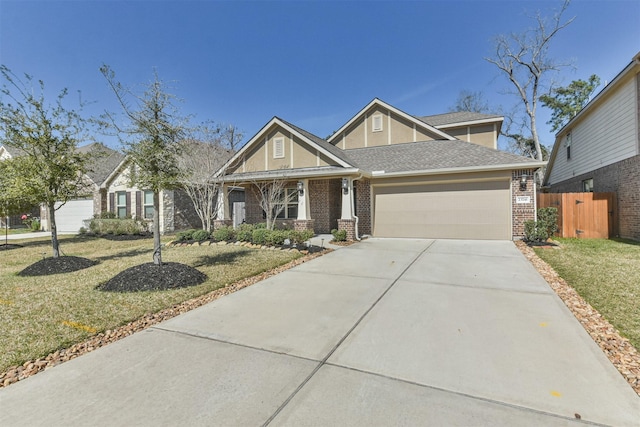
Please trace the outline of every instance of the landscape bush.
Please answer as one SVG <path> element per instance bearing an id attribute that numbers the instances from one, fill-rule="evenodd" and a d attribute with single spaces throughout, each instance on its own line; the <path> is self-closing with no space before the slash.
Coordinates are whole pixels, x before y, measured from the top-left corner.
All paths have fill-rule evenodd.
<path id="1" fill-rule="evenodd" d="M 346 230 L 340 230 L 334 229 L 330 231 L 333 236 L 334 240 L 338 242 L 342 242 L 347 240 L 347 234 Z"/>
<path id="2" fill-rule="evenodd" d="M 305 230 L 303 231 L 292 231 L 290 237 L 293 243 L 297 244 L 295 245 L 300 245 L 311 239 L 315 234 L 313 230 Z"/>
<path id="3" fill-rule="evenodd" d="M 182 242 L 182 241 L 186 241 L 193 240 L 193 234 L 199 230 L 194 229 L 191 229 L 187 230 L 181 231 L 176 234 L 176 240 Z"/>
<path id="4" fill-rule="evenodd" d="M 131 235 L 140 234 L 146 231 L 147 225 L 145 221 L 132 219 L 108 219 L 96 218 L 91 220 L 89 227 L 90 232 L 97 235 L 102 235 L 106 234 L 111 235 Z"/>
<path id="5" fill-rule="evenodd" d="M 212 233 L 214 240 L 219 241 L 233 241 L 236 237 L 236 233 L 233 227 L 228 226 L 224 226 L 217 229 Z"/>
<path id="6" fill-rule="evenodd" d="M 528 220 L 524 224 L 525 241 L 529 242 L 543 242 L 548 240 L 558 230 L 557 221 L 558 217 L 557 208 L 551 207 L 544 208 L 537 209 L 537 213 L 538 221 Z"/>
<path id="7" fill-rule="evenodd" d="M 258 245 L 265 245 L 267 242 L 267 237 L 270 233 L 272 231 L 265 228 L 255 228 L 252 233 L 252 235 L 251 242 Z"/>
<path id="8" fill-rule="evenodd" d="M 254 229 L 253 225 L 249 224 L 241 224 L 235 232 L 236 234 L 236 238 L 238 241 L 247 242 L 251 242 L 252 240 L 252 234 Z"/>
<path id="9" fill-rule="evenodd" d="M 200 242 L 208 239 L 212 236 L 211 235 L 208 231 L 204 230 L 197 230 L 192 233 L 192 240 L 194 240 Z"/>

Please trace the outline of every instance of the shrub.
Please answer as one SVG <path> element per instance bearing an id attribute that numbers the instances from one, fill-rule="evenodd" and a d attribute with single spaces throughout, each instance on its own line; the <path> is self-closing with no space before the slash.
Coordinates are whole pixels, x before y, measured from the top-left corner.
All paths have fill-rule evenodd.
<path id="1" fill-rule="evenodd" d="M 235 238 L 235 231 L 232 227 L 226 226 L 214 230 L 213 235 L 214 240 L 219 241 L 233 241 Z"/>
<path id="2" fill-rule="evenodd" d="M 537 213 L 538 217 L 537 221 L 530 220 L 525 222 L 525 240 L 529 242 L 544 242 L 554 234 L 558 230 L 557 221 L 557 208 L 551 207 L 537 209 Z"/>
<path id="3" fill-rule="evenodd" d="M 290 235 L 291 241 L 297 245 L 305 243 L 307 241 L 312 238 L 315 234 L 313 230 L 306 230 L 302 231 L 292 231 Z"/>
<path id="4" fill-rule="evenodd" d="M 79 230 L 79 234 L 81 235 L 85 235 L 87 233 L 87 229 L 85 227 L 81 227 Z"/>
<path id="5" fill-rule="evenodd" d="M 141 220 L 127 219 L 92 219 L 89 225 L 89 229 L 93 234 L 128 235 L 140 234 L 142 232 L 146 230 L 146 222 Z"/>
<path id="6" fill-rule="evenodd" d="M 192 239 L 199 242 L 202 241 L 209 239 L 211 235 L 208 231 L 204 230 L 197 230 L 192 233 Z"/>
<path id="7" fill-rule="evenodd" d="M 276 245 L 280 246 L 284 244 L 285 240 L 290 238 L 291 230 L 273 230 L 268 234 L 267 239 L 267 244 L 272 245 Z"/>
<path id="8" fill-rule="evenodd" d="M 253 224 L 254 229 L 266 229 L 266 223 L 256 223 L 258 224 Z"/>
<path id="9" fill-rule="evenodd" d="M 251 242 L 252 240 L 252 235 L 254 228 L 251 224 L 242 224 L 236 231 L 236 239 L 240 241 L 247 242 Z"/>
<path id="10" fill-rule="evenodd" d="M 41 227 L 41 224 L 39 219 L 37 218 L 33 218 L 30 224 L 30 227 L 32 231 L 39 231 Z"/>
<path id="11" fill-rule="evenodd" d="M 544 227 L 541 227 L 540 223 L 532 220 L 527 220 L 529 221 L 525 221 L 524 226 L 525 240 L 529 242 L 542 242 L 547 240 L 548 236 Z"/>
<path id="12" fill-rule="evenodd" d="M 267 237 L 270 233 L 270 231 L 265 228 L 255 228 L 252 233 L 252 240 L 251 238 L 252 243 L 260 245 L 265 245 L 267 242 Z"/>
<path id="13" fill-rule="evenodd" d="M 340 230 L 334 229 L 330 231 L 333 236 L 334 240 L 338 242 L 342 242 L 347 240 L 347 234 L 346 230 Z"/>
<path id="14" fill-rule="evenodd" d="M 177 233 L 176 238 L 177 241 L 185 241 L 192 240 L 193 238 L 193 234 L 199 230 L 192 229 L 183 231 Z"/>
<path id="15" fill-rule="evenodd" d="M 116 215 L 115 212 L 104 211 L 102 213 L 94 215 L 94 218 L 97 219 L 116 219 Z"/>

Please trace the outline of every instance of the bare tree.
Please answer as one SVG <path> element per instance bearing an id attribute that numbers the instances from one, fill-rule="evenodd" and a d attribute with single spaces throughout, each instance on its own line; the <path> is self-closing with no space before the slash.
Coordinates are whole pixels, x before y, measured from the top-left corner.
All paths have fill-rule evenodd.
<path id="1" fill-rule="evenodd" d="M 542 160 L 542 150 L 537 129 L 536 116 L 540 93 L 544 88 L 550 73 L 558 71 L 562 67 L 570 65 L 557 62 L 548 56 L 549 45 L 558 32 L 569 25 L 574 18 L 563 21 L 562 16 L 569 6 L 569 0 L 565 0 L 560 10 L 550 18 L 544 17 L 537 13 L 533 18 L 536 23 L 535 27 L 524 32 L 497 36 L 495 40 L 495 55 L 484 59 L 496 66 L 509 80 L 515 89 L 515 93 L 519 98 L 525 111 L 535 150 L 536 160 Z"/>
<path id="2" fill-rule="evenodd" d="M 218 193 L 221 189 L 220 185 L 213 179 L 213 175 L 229 158 L 233 152 L 222 146 L 218 137 L 204 141 L 191 139 L 184 143 L 184 151 L 178 160 L 179 168 L 183 171 L 181 183 L 182 188 L 190 199 L 198 216 L 201 221 L 203 230 L 213 231 L 213 224 L 218 208 Z"/>
<path id="3" fill-rule="evenodd" d="M 287 188 L 287 177 L 275 177 L 270 180 L 258 181 L 256 180 L 252 181 L 252 189 L 259 203 L 259 205 L 265 213 L 266 219 L 266 227 L 272 231 L 274 228 L 276 219 L 284 210 L 287 205 L 298 199 L 297 189 Z"/>
<path id="4" fill-rule="evenodd" d="M 477 92 L 466 90 L 462 90 L 459 94 L 455 105 L 448 109 L 452 112 L 465 112 L 488 113 L 490 109 L 488 102 L 485 100 L 483 92 L 478 90 Z"/>

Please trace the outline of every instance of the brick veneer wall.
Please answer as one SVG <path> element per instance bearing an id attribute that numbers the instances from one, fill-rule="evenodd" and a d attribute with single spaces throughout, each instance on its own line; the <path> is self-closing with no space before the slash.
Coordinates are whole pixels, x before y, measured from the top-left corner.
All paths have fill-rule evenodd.
<path id="1" fill-rule="evenodd" d="M 245 189 L 245 221 L 250 224 L 260 223 L 265 221 L 263 217 L 263 212 L 260 206 L 260 203 L 257 195 L 255 186 L 251 185 L 248 185 L 244 187 Z"/>
<path id="2" fill-rule="evenodd" d="M 620 237 L 640 240 L 640 156 L 635 156 L 598 169 L 588 173 L 579 175 L 558 183 L 551 183 L 549 191 L 555 193 L 583 192 L 582 181 L 593 178 L 593 192 L 617 192 L 618 226 Z"/>
<path id="3" fill-rule="evenodd" d="M 355 231 L 355 219 L 337 219 L 338 226 L 338 230 L 346 230 L 346 237 L 347 241 L 351 241 L 355 240 L 356 236 Z"/>
<path id="4" fill-rule="evenodd" d="M 512 201 L 512 237 L 514 240 L 524 238 L 524 223 L 529 220 L 535 220 L 535 197 L 534 190 L 535 186 L 533 177 L 534 171 L 530 170 L 512 171 L 511 185 Z M 531 203 L 521 204 L 515 203 L 518 196 L 528 196 Z M 524 173 L 528 176 L 526 189 L 521 190 L 520 184 L 521 178 Z"/>
<path id="5" fill-rule="evenodd" d="M 355 181 L 356 189 L 356 215 L 359 219 L 358 226 L 358 232 L 360 236 L 365 235 L 370 235 L 372 231 L 371 216 L 371 187 L 369 179 L 363 179 Z"/>
<path id="6" fill-rule="evenodd" d="M 185 191 L 180 189 L 174 191 L 174 230 L 197 229 L 202 228 L 202 222 L 198 216 L 191 200 Z"/>
<path id="7" fill-rule="evenodd" d="M 325 234 L 338 227 L 337 221 L 340 217 L 341 213 L 341 181 L 337 179 L 323 179 L 309 181 L 310 214 L 311 218 L 315 220 L 314 231 L 319 234 Z"/>

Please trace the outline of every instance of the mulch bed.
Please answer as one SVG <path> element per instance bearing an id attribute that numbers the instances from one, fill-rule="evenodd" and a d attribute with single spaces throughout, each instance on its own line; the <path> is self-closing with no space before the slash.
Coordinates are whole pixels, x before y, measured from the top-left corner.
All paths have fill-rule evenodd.
<path id="1" fill-rule="evenodd" d="M 537 256 L 531 247 L 519 240 L 516 245 L 524 255 L 533 265 L 570 310 L 609 359 L 635 391 L 640 395 L 640 354 L 627 339 L 621 336 L 617 330 L 578 294 L 576 290 L 569 285 L 544 261 Z"/>
<path id="2" fill-rule="evenodd" d="M 130 234 L 116 235 L 110 234 L 98 235 L 96 236 L 107 240 L 116 241 L 127 241 L 136 240 L 149 239 L 153 238 L 153 233 L 144 233 L 142 234 Z"/>
<path id="3" fill-rule="evenodd" d="M 18 244 L 14 244 L 4 243 L 5 244 L 0 244 L 0 251 L 5 250 L 9 250 L 21 248 L 24 246 Z"/>
<path id="4" fill-rule="evenodd" d="M 194 309 L 263 280 L 330 252 L 330 248 L 323 251 L 309 254 L 269 271 L 253 276 L 174 306 L 156 313 L 146 315 L 139 319 L 117 328 L 100 333 L 83 342 L 74 345 L 68 348 L 59 350 L 44 357 L 28 361 L 22 365 L 11 367 L 7 371 L 0 373 L 0 389 L 28 377 L 99 348 L 169 319 Z"/>
<path id="5" fill-rule="evenodd" d="M 172 262 L 166 262 L 156 266 L 153 262 L 135 266 L 127 269 L 121 272 L 105 283 L 98 285 L 96 289 L 103 291 L 122 292 L 154 291 L 188 287 L 198 285 L 207 280 L 207 276 L 198 270 L 190 266 L 184 264 Z"/>
<path id="6" fill-rule="evenodd" d="M 56 258 L 45 258 L 27 267 L 18 273 L 19 276 L 40 276 L 72 272 L 88 268 L 98 263 L 95 261 L 84 258 L 72 256 L 61 256 Z"/>

